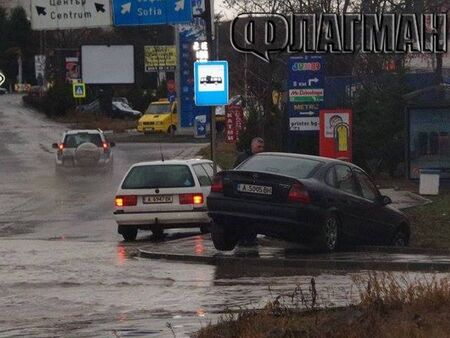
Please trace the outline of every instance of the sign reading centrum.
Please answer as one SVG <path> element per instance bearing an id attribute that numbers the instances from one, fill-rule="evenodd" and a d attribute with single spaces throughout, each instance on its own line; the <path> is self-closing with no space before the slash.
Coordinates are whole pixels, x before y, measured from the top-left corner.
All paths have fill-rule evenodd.
<path id="1" fill-rule="evenodd" d="M 32 29 L 37 30 L 71 29 L 110 26 L 112 25 L 110 0 L 31 0 L 31 19 Z"/>

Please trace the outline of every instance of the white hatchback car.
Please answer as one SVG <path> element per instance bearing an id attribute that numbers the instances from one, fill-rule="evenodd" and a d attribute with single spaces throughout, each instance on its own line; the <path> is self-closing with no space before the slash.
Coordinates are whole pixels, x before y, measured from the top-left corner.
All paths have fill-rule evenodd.
<path id="1" fill-rule="evenodd" d="M 170 160 L 135 163 L 126 174 L 121 183 L 115 197 L 115 209 L 114 214 L 118 227 L 118 233 L 122 235 L 125 240 L 129 241 L 136 240 L 137 230 L 152 230 L 154 237 L 162 237 L 164 229 L 175 228 L 185 228 L 200 227 L 202 232 L 208 232 L 211 221 L 207 213 L 206 199 L 209 194 L 213 176 L 213 164 L 210 160 L 196 159 L 188 160 Z"/>

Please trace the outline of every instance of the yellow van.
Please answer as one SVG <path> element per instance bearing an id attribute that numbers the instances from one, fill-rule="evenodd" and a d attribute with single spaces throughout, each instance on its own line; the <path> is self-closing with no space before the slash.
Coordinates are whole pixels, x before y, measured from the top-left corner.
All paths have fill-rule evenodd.
<path id="1" fill-rule="evenodd" d="M 176 131 L 178 120 L 178 116 L 177 111 L 176 102 L 171 103 L 166 99 L 162 99 L 150 103 L 147 109 L 142 117 L 138 120 L 137 131 L 145 133 L 171 133 Z"/>

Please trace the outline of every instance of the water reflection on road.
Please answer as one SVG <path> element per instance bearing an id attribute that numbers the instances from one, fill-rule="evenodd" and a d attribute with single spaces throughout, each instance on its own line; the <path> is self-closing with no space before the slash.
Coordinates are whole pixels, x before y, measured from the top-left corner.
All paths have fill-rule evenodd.
<path id="1" fill-rule="evenodd" d="M 141 336 L 173 337 L 172 329 L 178 337 L 184 337 L 230 310 L 261 307 L 268 301 L 281 294 L 291 294 L 297 285 L 308 291 L 311 277 L 315 278 L 320 302 L 325 305 L 344 305 L 356 300 L 359 292 L 352 286 L 352 277 L 365 273 L 350 273 L 304 272 L 293 269 L 269 268 L 253 266 L 187 264 L 137 258 L 138 244 L 95 242 L 65 239 L 47 240 L 0 240 L 2 262 L 0 266 L 0 296 L 3 308 L 3 315 L 0 319 L 0 337 L 23 336 L 41 337 L 70 335 L 74 337 Z M 200 248 L 203 237 L 196 239 Z"/>

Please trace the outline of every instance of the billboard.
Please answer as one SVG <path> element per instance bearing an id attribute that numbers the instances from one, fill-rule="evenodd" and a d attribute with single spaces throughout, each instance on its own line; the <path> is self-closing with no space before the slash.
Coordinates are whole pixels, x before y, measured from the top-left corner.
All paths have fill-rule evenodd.
<path id="1" fill-rule="evenodd" d="M 304 56 L 289 57 L 288 70 L 289 75 L 288 84 L 288 92 L 289 96 L 287 106 L 289 118 L 289 131 L 294 132 L 319 131 L 319 110 L 322 106 L 324 99 L 324 64 L 322 55 L 304 55 Z"/>
<path id="2" fill-rule="evenodd" d="M 144 61 L 145 72 L 175 70 L 177 63 L 176 46 L 172 45 L 157 45 L 153 46 L 145 46 L 144 49 L 145 58 Z"/>
<path id="3" fill-rule="evenodd" d="M 135 81 L 134 56 L 134 49 L 133 45 L 86 45 L 81 47 L 82 69 L 82 79 L 85 84 L 133 84 Z"/>
<path id="4" fill-rule="evenodd" d="M 341 159 L 351 161 L 352 159 L 352 109 L 325 109 L 320 111 L 320 156 Z"/>
<path id="5" fill-rule="evenodd" d="M 68 83 L 72 83 L 75 81 L 79 80 L 81 75 L 80 73 L 79 62 L 79 58 L 77 57 L 66 57 L 65 60 L 65 82 Z"/>
<path id="6" fill-rule="evenodd" d="M 236 143 L 239 139 L 239 134 L 244 126 L 244 115 L 242 106 L 234 105 L 227 105 L 225 108 L 225 141 L 228 143 Z"/>
<path id="7" fill-rule="evenodd" d="M 45 72 L 46 60 L 46 56 L 44 55 L 35 55 L 35 78 L 37 79 L 38 85 L 42 85 L 45 78 Z"/>

